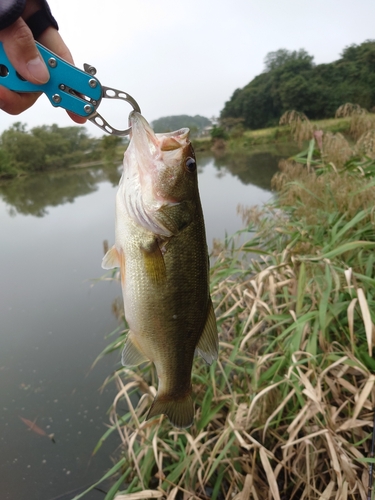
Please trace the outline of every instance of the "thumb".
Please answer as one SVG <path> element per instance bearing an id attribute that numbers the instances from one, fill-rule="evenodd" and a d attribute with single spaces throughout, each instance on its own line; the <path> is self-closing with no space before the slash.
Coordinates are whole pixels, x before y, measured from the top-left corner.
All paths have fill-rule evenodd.
<path id="1" fill-rule="evenodd" d="M 35 84 L 45 84 L 49 79 L 49 72 L 36 46 L 32 33 L 22 18 L 18 18 L 12 25 L 5 29 L 0 31 L 0 39 L 3 43 L 4 50 L 13 66 L 20 75 L 28 81 Z"/>

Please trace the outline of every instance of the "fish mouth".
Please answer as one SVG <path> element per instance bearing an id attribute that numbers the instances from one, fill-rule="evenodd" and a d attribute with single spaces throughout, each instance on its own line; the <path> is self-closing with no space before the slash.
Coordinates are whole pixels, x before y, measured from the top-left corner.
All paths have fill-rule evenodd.
<path id="1" fill-rule="evenodd" d="M 159 210 L 163 207 L 179 204 L 180 199 L 173 194 L 173 186 L 176 181 L 185 149 L 189 143 L 189 129 L 185 128 L 172 132 L 156 134 L 149 123 L 139 112 L 134 111 L 129 114 L 129 124 L 131 128 L 130 143 L 124 155 L 124 179 L 126 179 L 126 188 L 127 194 L 124 200 L 131 218 L 147 229 L 156 234 L 169 237 L 173 234 L 160 219 Z"/>
<path id="2" fill-rule="evenodd" d="M 144 117 L 138 112 L 132 111 L 129 116 L 129 125 L 131 128 L 131 141 L 135 143 L 136 151 L 148 151 L 154 155 L 158 148 L 158 141 L 156 136 L 153 130 L 150 125 Z"/>
<path id="3" fill-rule="evenodd" d="M 153 157 L 159 158 L 162 152 L 176 151 L 182 147 L 184 147 L 188 141 L 189 133 L 189 128 L 182 128 L 174 132 L 160 133 L 155 133 L 151 126 L 143 116 L 138 111 L 132 111 L 129 116 L 129 125 L 131 129 L 130 137 L 137 151 L 149 154 Z"/>

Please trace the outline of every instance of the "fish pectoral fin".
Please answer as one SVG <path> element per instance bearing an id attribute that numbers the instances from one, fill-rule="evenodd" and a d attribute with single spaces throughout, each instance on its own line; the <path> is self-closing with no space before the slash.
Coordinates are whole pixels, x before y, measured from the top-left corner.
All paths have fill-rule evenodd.
<path id="1" fill-rule="evenodd" d="M 146 421 L 152 417 L 163 414 L 166 414 L 172 425 L 178 428 L 186 428 L 192 425 L 194 418 L 194 403 L 191 394 L 191 390 L 183 397 L 178 399 L 170 397 L 166 395 L 161 395 L 157 394 L 146 417 Z"/>
<path id="2" fill-rule="evenodd" d="M 175 204 L 163 206 L 157 211 L 157 219 L 161 226 L 164 227 L 174 235 L 178 234 L 184 229 L 189 226 L 194 219 L 195 214 L 196 210 L 196 205 L 190 201 L 185 200 Z"/>
<path id="3" fill-rule="evenodd" d="M 216 320 L 212 303 L 211 299 L 209 299 L 208 313 L 205 326 L 197 345 L 197 351 L 200 356 L 210 365 L 211 365 L 213 361 L 217 359 L 218 355 L 218 337 Z"/>
<path id="4" fill-rule="evenodd" d="M 162 251 L 156 238 L 152 243 L 146 247 L 147 246 L 143 246 L 142 249 L 145 267 L 147 274 L 152 282 L 155 284 L 163 283 L 166 279 L 166 269 Z"/>
<path id="5" fill-rule="evenodd" d="M 118 267 L 120 267 L 121 263 L 120 257 L 118 252 L 114 245 L 107 252 L 103 258 L 102 263 L 102 268 L 105 269 L 112 269 Z"/>
<path id="6" fill-rule="evenodd" d="M 122 364 L 125 366 L 136 366 L 144 362 L 148 362 L 149 360 L 145 354 L 142 351 L 138 343 L 136 342 L 134 334 L 130 331 L 129 331 L 122 354 Z"/>

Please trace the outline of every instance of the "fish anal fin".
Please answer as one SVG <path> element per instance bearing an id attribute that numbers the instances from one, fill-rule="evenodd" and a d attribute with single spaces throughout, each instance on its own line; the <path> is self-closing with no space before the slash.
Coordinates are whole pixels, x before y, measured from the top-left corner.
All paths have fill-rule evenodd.
<path id="1" fill-rule="evenodd" d="M 102 263 L 102 268 L 105 269 L 111 269 L 122 266 L 121 265 L 121 259 L 119 253 L 114 245 L 107 252 L 103 258 Z"/>
<path id="2" fill-rule="evenodd" d="M 148 362 L 149 360 L 145 354 L 143 353 L 141 348 L 139 344 L 136 340 L 135 335 L 130 331 L 125 342 L 125 345 L 122 354 L 122 364 L 125 366 L 136 366 L 144 362 Z"/>
<path id="3" fill-rule="evenodd" d="M 164 260 L 163 256 L 163 252 L 159 245 L 159 242 L 155 239 L 150 245 L 146 247 L 142 247 L 142 251 L 144 260 L 145 268 L 148 276 L 153 284 L 159 284 L 165 282 L 166 278 L 166 269 Z"/>
<path id="4" fill-rule="evenodd" d="M 212 364 L 213 361 L 217 359 L 218 355 L 218 337 L 216 320 L 212 303 L 211 298 L 209 301 L 208 312 L 206 321 L 204 329 L 197 345 L 197 351 L 208 364 Z"/>
<path id="5" fill-rule="evenodd" d="M 167 416 L 173 426 L 179 428 L 187 428 L 192 425 L 194 418 L 194 403 L 191 394 L 191 390 L 183 397 L 178 399 L 170 397 L 166 395 L 159 395 L 157 394 L 147 415 L 146 420 L 150 419 L 152 417 L 163 414 Z"/>

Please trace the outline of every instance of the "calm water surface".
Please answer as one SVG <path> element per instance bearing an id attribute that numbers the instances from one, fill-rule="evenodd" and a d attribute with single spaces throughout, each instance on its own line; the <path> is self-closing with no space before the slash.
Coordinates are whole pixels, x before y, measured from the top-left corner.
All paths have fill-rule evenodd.
<path id="1" fill-rule="evenodd" d="M 109 385 L 100 391 L 104 380 L 119 364 L 119 355 L 108 356 L 91 369 L 94 360 L 107 344 L 106 336 L 118 327 L 117 321 L 111 310 L 112 303 L 121 293 L 118 283 L 96 280 L 104 274 L 100 266 L 105 238 L 112 244 L 114 239 L 114 200 L 121 170 L 111 167 L 44 174 L 13 181 L 0 186 L 0 455 L 1 499 L 50 500 L 98 480 L 113 463 L 110 456 L 120 442 L 115 434 L 95 456 L 91 456 L 95 445 L 106 429 L 107 413 L 115 394 L 115 386 Z M 270 182 L 280 156 L 264 152 L 248 157 L 236 157 L 214 160 L 212 156 L 198 157 L 200 168 L 199 182 L 209 246 L 214 238 L 222 238 L 243 226 L 236 210 L 238 204 L 251 205 L 264 203 L 271 199 Z M 48 434 L 53 433 L 56 442 L 30 431 L 20 417 L 33 421 Z M 104 498 L 103 494 L 94 491 L 87 499 Z M 66 500 L 73 498 L 74 493 L 60 497 Z"/>

